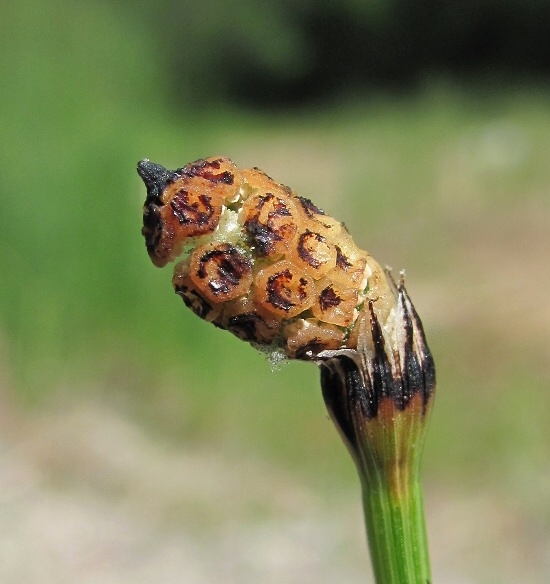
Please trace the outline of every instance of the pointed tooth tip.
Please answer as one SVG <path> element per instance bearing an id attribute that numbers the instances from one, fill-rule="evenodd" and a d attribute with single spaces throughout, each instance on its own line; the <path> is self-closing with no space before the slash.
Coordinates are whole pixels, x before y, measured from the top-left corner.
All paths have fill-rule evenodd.
<path id="1" fill-rule="evenodd" d="M 148 190 L 163 190 L 170 173 L 165 167 L 159 164 L 151 162 L 149 159 L 145 158 L 138 162 L 137 167 L 137 172 L 145 184 Z"/>
<path id="2" fill-rule="evenodd" d="M 137 166 L 137 170 L 140 176 L 147 175 L 155 174 L 159 170 L 165 168 L 160 165 L 151 162 L 148 158 L 144 158 L 138 162 Z"/>

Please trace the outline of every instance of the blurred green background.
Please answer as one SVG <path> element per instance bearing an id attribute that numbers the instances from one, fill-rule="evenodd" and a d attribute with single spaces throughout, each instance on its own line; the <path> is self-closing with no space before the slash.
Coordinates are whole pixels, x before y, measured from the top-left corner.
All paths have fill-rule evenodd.
<path id="1" fill-rule="evenodd" d="M 171 291 L 171 269 L 158 270 L 149 262 L 140 233 L 144 191 L 134 167 L 143 156 L 174 168 L 200 157 L 224 154 L 243 167 L 258 166 L 346 223 L 358 243 L 384 264 L 407 269 L 409 290 L 422 317 L 438 368 L 438 395 L 425 454 L 424 477 L 434 582 L 547 582 L 550 575 L 550 352 L 549 254 L 550 250 L 550 80 L 549 5 L 543 2 L 418 2 L 391 0 L 292 3 L 257 0 L 154 3 L 9 0 L 0 6 L 0 121 L 2 210 L 0 214 L 0 578 L 2 582 L 264 582 L 364 582 L 370 579 L 355 471 L 323 408 L 315 366 L 290 362 L 274 373 L 265 358 L 235 338 L 194 317 Z"/>

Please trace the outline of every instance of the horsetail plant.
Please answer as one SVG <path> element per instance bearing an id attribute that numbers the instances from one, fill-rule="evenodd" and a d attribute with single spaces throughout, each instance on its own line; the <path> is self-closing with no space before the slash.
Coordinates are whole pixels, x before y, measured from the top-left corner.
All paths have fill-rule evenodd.
<path id="1" fill-rule="evenodd" d="M 320 367 L 322 392 L 327 409 L 356 465 L 361 482 L 366 527 L 374 573 L 378 584 L 428 584 L 431 579 L 419 471 L 424 440 L 435 387 L 435 368 L 419 318 L 405 288 L 403 275 L 396 284 L 388 271 L 384 271 L 369 253 L 357 248 L 345 226 L 287 187 L 277 183 L 257 168 L 239 170 L 229 158 L 215 157 L 196 161 L 173 171 L 144 159 L 136 167 L 147 188 L 142 230 L 151 261 L 160 268 L 182 256 L 174 268 L 173 285 L 176 293 L 195 314 L 269 354 L 314 362 Z"/>

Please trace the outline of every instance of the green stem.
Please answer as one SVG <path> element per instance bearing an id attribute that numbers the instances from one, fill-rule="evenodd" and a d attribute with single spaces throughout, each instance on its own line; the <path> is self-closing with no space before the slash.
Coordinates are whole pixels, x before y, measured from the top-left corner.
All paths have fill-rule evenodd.
<path id="1" fill-rule="evenodd" d="M 379 472 L 362 481 L 363 502 L 366 527 L 376 584 L 428 584 L 431 580 L 421 487 L 418 477 L 406 476 L 393 484 Z"/>
<path id="2" fill-rule="evenodd" d="M 356 465 L 361 482 L 366 527 L 376 584 L 429 584 L 431 580 L 420 476 L 420 463 L 435 386 L 435 370 L 432 356 L 426 344 L 421 323 L 401 281 L 398 287 L 398 315 L 394 317 L 395 335 L 393 346 L 389 345 L 391 338 L 383 331 L 370 302 L 370 338 L 361 332 L 357 350 L 326 351 L 321 364 L 321 385 L 326 406 Z"/>
<path id="3" fill-rule="evenodd" d="M 361 483 L 366 528 L 376 584 L 428 584 L 431 580 L 420 476 L 421 456 L 427 428 L 427 422 L 433 402 L 425 403 L 420 393 L 412 397 L 405 408 L 397 408 L 391 398 L 384 397 L 377 402 L 376 416 L 369 416 L 368 402 L 362 398 L 365 394 L 364 376 L 356 376 L 353 361 L 340 359 L 323 366 L 321 381 L 326 405 L 356 465 Z"/>

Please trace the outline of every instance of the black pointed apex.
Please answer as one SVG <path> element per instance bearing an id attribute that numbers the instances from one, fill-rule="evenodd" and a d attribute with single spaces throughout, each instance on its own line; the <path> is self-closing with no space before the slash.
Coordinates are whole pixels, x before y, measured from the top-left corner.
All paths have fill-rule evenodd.
<path id="1" fill-rule="evenodd" d="M 406 360 L 405 367 L 407 371 L 411 392 L 422 391 L 424 407 L 425 407 L 435 391 L 436 377 L 434 360 L 427 343 L 421 320 L 405 288 L 403 279 L 401 279 L 398 289 L 399 293 L 399 301 L 402 307 L 407 337 L 405 344 L 405 352 Z"/>
<path id="2" fill-rule="evenodd" d="M 147 159 L 142 159 L 137 165 L 137 171 L 145 184 L 149 196 L 159 196 L 173 178 L 174 173 L 163 166 L 159 164 L 154 163 Z"/>

